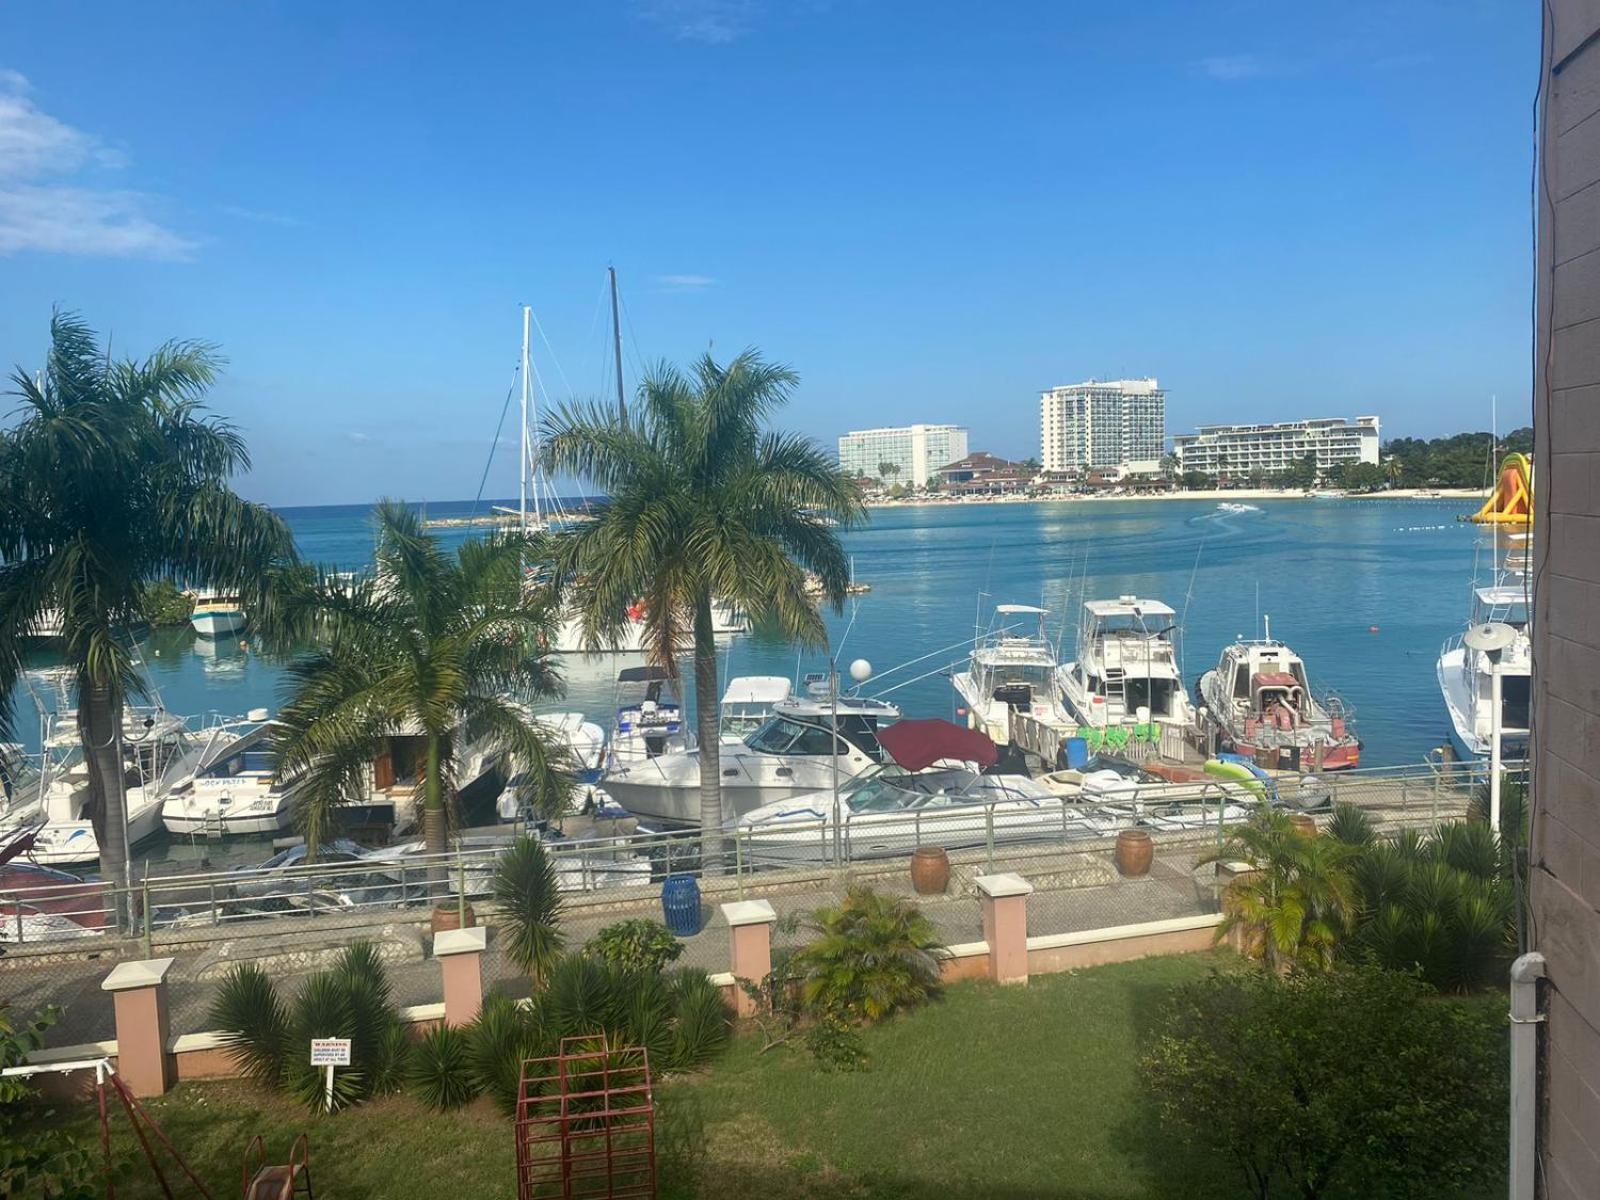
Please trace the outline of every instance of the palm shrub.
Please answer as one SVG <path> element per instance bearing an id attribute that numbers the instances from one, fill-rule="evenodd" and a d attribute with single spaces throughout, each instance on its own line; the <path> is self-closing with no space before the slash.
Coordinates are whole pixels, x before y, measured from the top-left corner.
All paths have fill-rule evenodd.
<path id="1" fill-rule="evenodd" d="M 620 921 L 602 929 L 585 945 L 586 952 L 625 969 L 659 971 L 682 955 L 684 946 L 661 922 L 639 918 Z"/>
<path id="2" fill-rule="evenodd" d="M 854 885 L 839 906 L 818 909 L 810 922 L 816 936 L 798 955 L 805 1006 L 817 1013 L 832 1014 L 854 1021 L 876 1022 L 900 1010 L 923 1004 L 940 990 L 940 962 L 946 951 L 931 921 L 912 902 Z"/>
<path id="3" fill-rule="evenodd" d="M 700 1066 L 726 1047 L 730 1034 L 729 1017 L 719 989 L 702 973 L 686 968 L 666 974 L 625 969 L 586 955 L 568 955 L 556 965 L 537 1001 L 548 1045 L 556 1048 L 564 1038 L 596 1038 L 611 1047 L 645 1047 L 655 1065 L 682 1070 Z"/>
<path id="4" fill-rule="evenodd" d="M 291 1002 L 285 1005 L 272 979 L 255 963 L 237 963 L 227 974 L 209 1012 L 212 1025 L 221 1032 L 229 1055 L 245 1075 L 259 1083 L 288 1091 L 314 1112 L 326 1108 L 324 1071 L 309 1064 L 306 1049 L 313 1038 L 344 1037 L 352 1041 L 352 1066 L 335 1070 L 334 1110 L 399 1089 L 411 1044 L 393 1003 L 389 980 L 372 944 L 360 942 L 346 948 L 332 968 L 309 976 Z"/>
<path id="5" fill-rule="evenodd" d="M 407 1077 L 412 1092 L 424 1105 L 438 1112 L 459 1107 L 474 1098 L 478 1091 L 476 1077 L 473 1069 L 469 1034 L 460 1029 L 441 1024 L 425 1035 L 412 1051 Z"/>
<path id="6" fill-rule="evenodd" d="M 492 893 L 501 916 L 503 944 L 508 957 L 537 983 L 547 977 L 561 955 L 565 938 L 559 927 L 562 906 L 555 864 L 542 843 L 532 835 L 521 835 L 497 864 Z"/>
<path id="7" fill-rule="evenodd" d="M 504 1113 L 513 1114 L 516 1109 L 522 1065 L 527 1059 L 545 1056 L 554 1050 L 545 1024 L 542 996 L 523 1004 L 502 993 L 493 992 L 486 996 L 477 1018 L 465 1028 L 469 1068 L 477 1090 L 490 1098 Z"/>

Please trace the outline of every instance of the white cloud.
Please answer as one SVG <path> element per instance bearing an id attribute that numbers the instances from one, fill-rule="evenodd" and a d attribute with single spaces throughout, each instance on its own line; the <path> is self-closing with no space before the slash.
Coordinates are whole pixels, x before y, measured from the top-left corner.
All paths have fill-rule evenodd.
<path id="1" fill-rule="evenodd" d="M 198 243 L 165 227 L 153 216 L 153 199 L 132 189 L 89 187 L 80 176 L 95 169 L 115 171 L 128 165 L 125 154 L 44 112 L 33 103 L 29 81 L 15 70 L 0 69 L 0 256 L 26 251 L 85 256 L 167 259 L 187 259 Z"/>
<path id="2" fill-rule="evenodd" d="M 1257 56 L 1249 54 L 1206 57 L 1197 64 L 1202 73 L 1214 80 L 1231 81 L 1257 77 L 1270 73 L 1268 65 Z"/>
<path id="3" fill-rule="evenodd" d="M 659 290 L 680 292 L 691 291 L 701 291 L 711 286 L 716 282 L 714 278 L 698 274 L 669 274 L 655 276 L 653 280 Z"/>
<path id="4" fill-rule="evenodd" d="M 233 205 L 225 205 L 219 209 L 224 215 L 252 222 L 285 226 L 298 226 L 301 222 L 295 217 L 285 214 Z"/>
<path id="5" fill-rule="evenodd" d="M 370 443 L 374 440 L 371 435 L 360 431 L 348 431 L 345 436 L 349 442 L 355 445 L 365 445 Z"/>
<path id="6" fill-rule="evenodd" d="M 666 29 L 679 39 L 714 44 L 729 43 L 750 32 L 761 7 L 759 0 L 639 0 L 637 8 L 643 18 Z"/>

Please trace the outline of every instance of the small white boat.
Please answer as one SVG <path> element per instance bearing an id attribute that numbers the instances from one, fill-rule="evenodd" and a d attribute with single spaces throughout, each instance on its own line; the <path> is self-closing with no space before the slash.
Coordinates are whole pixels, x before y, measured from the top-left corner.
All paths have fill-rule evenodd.
<path id="1" fill-rule="evenodd" d="M 210 733 L 210 751 L 190 785 L 165 799 L 162 808 L 162 823 L 173 835 L 217 837 L 272 834 L 289 827 L 294 803 L 291 791 L 275 784 L 276 754 L 272 739 L 274 731 L 265 709 L 253 710 L 242 722 L 224 723 Z"/>
<path id="2" fill-rule="evenodd" d="M 1062 700 L 1058 679 L 1059 665 L 1044 628 L 1048 609 L 1020 604 L 1000 604 L 988 631 L 978 640 L 971 653 L 967 670 L 953 676 L 952 683 L 967 710 L 969 728 L 982 732 L 999 745 L 1010 742 L 1010 714 L 1014 709 L 1059 724 L 1071 719 Z M 1017 633 L 1015 626 L 1018 617 L 1036 624 L 1034 632 Z"/>
<path id="3" fill-rule="evenodd" d="M 246 618 L 238 596 L 208 591 L 192 591 L 194 606 L 190 619 L 192 626 L 201 637 L 214 638 L 232 635 L 240 632 L 245 628 Z"/>
<path id="4" fill-rule="evenodd" d="M 1085 602 L 1079 631 L 1076 661 L 1060 669 L 1058 676 L 1067 706 L 1077 723 L 1092 730 L 1126 730 L 1151 736 L 1165 726 L 1187 731 L 1194 723 L 1194 709 L 1181 679 L 1174 641 L 1176 612 L 1160 601 L 1125 595 L 1113 600 L 1092 600 Z"/>
<path id="5" fill-rule="evenodd" d="M 769 718 L 776 704 L 788 698 L 792 693 L 792 686 L 788 678 L 777 676 L 741 676 L 730 679 L 725 689 L 720 706 L 719 730 L 723 741 L 739 742 Z"/>
<path id="6" fill-rule="evenodd" d="M 583 655 L 606 654 L 644 654 L 650 651 L 644 607 L 636 604 L 622 630 L 611 642 L 590 648 L 585 638 L 582 618 L 574 612 L 562 613 L 549 648 L 554 653 Z M 751 627 L 749 616 L 730 602 L 715 599 L 712 603 L 713 634 L 724 637 L 748 633 Z"/>
<path id="7" fill-rule="evenodd" d="M 615 694 L 615 714 L 608 755 L 610 770 L 665 755 L 684 752 L 690 744 L 684 728 L 684 714 L 670 674 L 663 666 L 629 666 L 618 673 Z"/>
<path id="8" fill-rule="evenodd" d="M 1530 735 L 1532 654 L 1527 607 L 1528 590 L 1523 578 L 1508 573 L 1493 585 L 1474 587 L 1467 628 L 1492 621 L 1510 626 L 1517 636 L 1501 654 L 1499 670 L 1501 686 L 1501 754 L 1507 760 L 1527 756 Z M 1457 754 L 1465 761 L 1490 758 L 1492 746 L 1492 679 L 1487 654 L 1466 646 L 1461 633 L 1444 642 L 1435 671 L 1450 720 L 1450 737 Z"/>

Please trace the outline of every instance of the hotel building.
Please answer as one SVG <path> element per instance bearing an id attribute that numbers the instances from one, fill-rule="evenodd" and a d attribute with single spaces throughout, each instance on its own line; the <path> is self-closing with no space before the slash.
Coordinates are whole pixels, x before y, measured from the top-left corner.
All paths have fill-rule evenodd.
<path id="1" fill-rule="evenodd" d="M 1316 456 L 1319 472 L 1340 464 L 1366 463 L 1379 464 L 1380 424 L 1377 416 L 1361 416 L 1351 420 L 1340 418 L 1315 419 L 1269 424 L 1200 426 L 1194 434 L 1177 435 L 1174 440 L 1174 452 L 1182 471 L 1199 471 L 1210 475 L 1227 474 L 1244 475 L 1259 469 L 1271 475 L 1312 454 Z"/>
<path id="2" fill-rule="evenodd" d="M 1041 462 L 1046 472 L 1086 471 L 1107 468 L 1136 473 L 1157 471 L 1165 446 L 1165 393 L 1154 378 L 1133 380 L 1093 381 L 1050 389 L 1041 393 Z"/>
<path id="3" fill-rule="evenodd" d="M 920 488 L 936 477 L 940 468 L 966 457 L 968 453 L 968 430 L 954 425 L 918 425 L 853 431 L 837 439 L 841 470 L 853 478 L 864 476 Z M 893 470 L 885 471 L 886 464 L 892 464 Z"/>

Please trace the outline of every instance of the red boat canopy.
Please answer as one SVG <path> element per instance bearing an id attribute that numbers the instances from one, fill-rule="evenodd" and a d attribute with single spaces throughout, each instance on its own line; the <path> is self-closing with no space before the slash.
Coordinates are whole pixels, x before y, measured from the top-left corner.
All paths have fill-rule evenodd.
<path id="1" fill-rule="evenodd" d="M 966 729 L 944 719 L 923 719 L 901 720 L 879 731 L 878 740 L 899 766 L 911 771 L 920 771 L 940 760 L 975 762 L 981 768 L 992 766 L 998 761 L 999 754 L 995 743 L 982 732 Z"/>
<path id="2" fill-rule="evenodd" d="M 1259 672 L 1254 677 L 1254 683 L 1256 687 L 1299 687 L 1298 680 L 1291 674 L 1287 672 Z"/>

